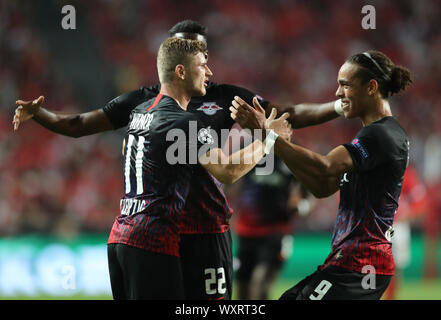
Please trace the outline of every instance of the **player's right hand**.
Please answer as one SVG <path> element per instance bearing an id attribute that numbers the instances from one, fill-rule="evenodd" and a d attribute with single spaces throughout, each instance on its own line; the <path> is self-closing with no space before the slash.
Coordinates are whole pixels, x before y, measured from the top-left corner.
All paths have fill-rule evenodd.
<path id="1" fill-rule="evenodd" d="M 16 108 L 14 117 L 12 122 L 14 126 L 14 131 L 16 131 L 21 123 L 26 121 L 32 118 L 37 111 L 38 113 L 38 111 L 44 100 L 44 96 L 40 96 L 40 97 L 34 100 L 27 101 L 19 100 L 16 101 L 17 108 Z"/>
<path id="2" fill-rule="evenodd" d="M 266 129 L 272 129 L 276 133 L 282 138 L 288 141 L 290 141 L 290 140 L 292 133 L 292 128 L 287 119 L 289 117 L 289 113 L 286 112 L 276 119 L 277 109 L 273 108 L 269 117 L 266 119 L 265 126 Z"/>

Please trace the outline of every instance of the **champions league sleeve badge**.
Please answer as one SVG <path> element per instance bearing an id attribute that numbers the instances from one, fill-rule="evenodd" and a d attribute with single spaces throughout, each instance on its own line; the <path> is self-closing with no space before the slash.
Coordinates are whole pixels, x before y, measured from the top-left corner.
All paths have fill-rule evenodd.
<path id="1" fill-rule="evenodd" d="M 365 159 L 369 157 L 369 154 L 367 150 L 360 140 L 356 138 L 354 139 L 353 139 L 351 143 L 358 151 L 363 159 Z"/>
<path id="2" fill-rule="evenodd" d="M 212 144 L 214 143 L 214 139 L 210 132 L 211 130 L 210 126 L 207 128 L 203 128 L 199 130 L 198 135 L 198 141 L 203 144 Z"/>

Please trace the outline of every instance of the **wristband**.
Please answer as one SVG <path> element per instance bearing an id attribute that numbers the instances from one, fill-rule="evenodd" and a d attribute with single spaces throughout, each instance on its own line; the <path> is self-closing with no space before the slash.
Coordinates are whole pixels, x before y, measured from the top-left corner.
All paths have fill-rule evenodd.
<path id="1" fill-rule="evenodd" d="M 341 99 L 339 99 L 335 101 L 334 106 L 335 112 L 340 115 L 344 115 L 344 112 L 342 108 L 342 104 Z"/>
<path id="2" fill-rule="evenodd" d="M 269 154 L 271 151 L 278 137 L 278 133 L 277 135 L 273 130 L 270 130 L 270 131 L 263 142 L 265 146 L 264 151 L 265 154 Z"/>

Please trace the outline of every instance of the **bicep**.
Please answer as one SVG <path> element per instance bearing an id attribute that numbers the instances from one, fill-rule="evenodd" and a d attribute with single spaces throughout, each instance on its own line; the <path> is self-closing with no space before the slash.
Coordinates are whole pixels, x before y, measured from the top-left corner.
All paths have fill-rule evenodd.
<path id="1" fill-rule="evenodd" d="M 45 109 L 42 108 L 34 119 L 38 123 L 44 127 L 56 133 L 76 138 L 101 132 L 113 129 L 112 124 L 103 109 L 99 109 L 83 113 L 78 113 L 56 112 Z"/>
<path id="2" fill-rule="evenodd" d="M 326 196 L 330 196 L 339 190 L 341 177 L 343 174 L 352 171 L 354 168 L 353 161 L 351 156 L 348 151 L 344 146 L 340 145 L 329 152 L 327 156 L 326 156 L 328 160 L 330 165 L 329 169 L 331 174 L 327 176 L 327 178 L 322 181 L 325 189 Z"/>
<path id="3" fill-rule="evenodd" d="M 339 176 L 344 173 L 352 171 L 354 168 L 353 160 L 350 154 L 346 148 L 342 144 L 329 152 L 325 157 L 327 165 L 327 176 L 333 177 L 334 176 Z"/>
<path id="4" fill-rule="evenodd" d="M 319 198 L 327 197 L 333 194 L 339 190 L 341 177 L 343 174 L 352 171 L 354 168 L 352 158 L 347 150 L 344 146 L 338 146 L 330 152 L 328 154 L 326 157 L 329 165 L 328 169 L 328 173 L 326 177 L 322 177 L 319 182 L 320 187 Z"/>
<path id="5" fill-rule="evenodd" d="M 313 103 L 304 103 L 293 105 L 278 105 L 270 104 L 267 110 L 271 111 L 272 108 L 276 108 L 278 110 L 278 114 L 281 114 L 287 112 L 291 115 L 288 119 L 292 126 L 297 129 L 320 124 L 334 119 L 340 116 L 335 112 L 334 106 L 334 102 L 329 102 L 321 104 Z"/>

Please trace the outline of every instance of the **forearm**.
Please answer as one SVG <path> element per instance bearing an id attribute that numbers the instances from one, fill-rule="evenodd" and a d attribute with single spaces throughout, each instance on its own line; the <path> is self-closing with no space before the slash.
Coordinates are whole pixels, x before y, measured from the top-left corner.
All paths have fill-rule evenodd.
<path id="1" fill-rule="evenodd" d="M 239 150 L 228 156 L 223 153 L 221 149 L 216 149 L 209 152 L 198 161 L 221 182 L 227 184 L 231 184 L 235 182 L 240 178 L 246 174 L 262 159 L 265 154 L 264 149 L 264 144 L 259 140 L 255 140 L 253 143 L 244 148 Z"/>
<path id="2" fill-rule="evenodd" d="M 291 115 L 288 120 L 295 129 L 316 125 L 335 119 L 340 116 L 335 111 L 334 105 L 335 101 L 321 104 L 313 103 L 305 103 L 294 105 L 272 105 L 266 110 L 271 110 L 272 107 L 275 107 L 280 113 L 287 112 Z"/>
<path id="3" fill-rule="evenodd" d="M 301 182 L 303 187 L 308 191 L 316 198 L 322 198 L 327 197 L 335 193 L 338 189 L 339 179 L 336 177 L 330 177 L 324 178 L 322 177 L 310 176 L 306 174 L 300 170 L 294 170 L 294 168 L 288 166 L 296 178 Z"/>
<path id="4" fill-rule="evenodd" d="M 76 138 L 112 129 L 112 125 L 102 110 L 96 110 L 85 113 L 67 113 L 51 111 L 44 108 L 40 107 L 38 111 L 34 114 L 33 119 L 40 125 L 53 132 L 63 135 Z"/>
<path id="5" fill-rule="evenodd" d="M 329 169 L 329 163 L 326 159 L 326 157 L 307 149 L 282 139 L 277 139 L 275 146 L 275 153 L 283 159 L 287 166 L 294 169 L 294 171 L 300 171 L 303 173 L 313 177 L 319 177 L 328 176 L 332 175 Z"/>
<path id="6" fill-rule="evenodd" d="M 265 155 L 263 142 L 259 140 L 255 140 L 253 143 L 242 149 L 237 151 L 229 156 L 229 162 L 227 166 L 226 171 L 230 173 L 230 178 L 233 183 L 253 169 L 256 165 Z"/>
<path id="7" fill-rule="evenodd" d="M 34 114 L 33 118 L 35 122 L 36 122 L 45 128 L 53 132 L 64 135 L 68 136 L 75 137 L 72 123 L 76 123 L 74 119 L 79 115 L 71 114 L 65 114 L 48 110 L 42 107 L 40 107 L 38 111 Z"/>
<path id="8" fill-rule="evenodd" d="M 313 195 L 319 198 L 325 197 L 335 193 L 338 189 L 338 170 L 332 166 L 330 161 L 326 157 L 294 144 L 292 144 L 286 140 L 278 139 L 275 145 L 275 152 L 285 163 L 291 171 L 300 181 Z"/>

